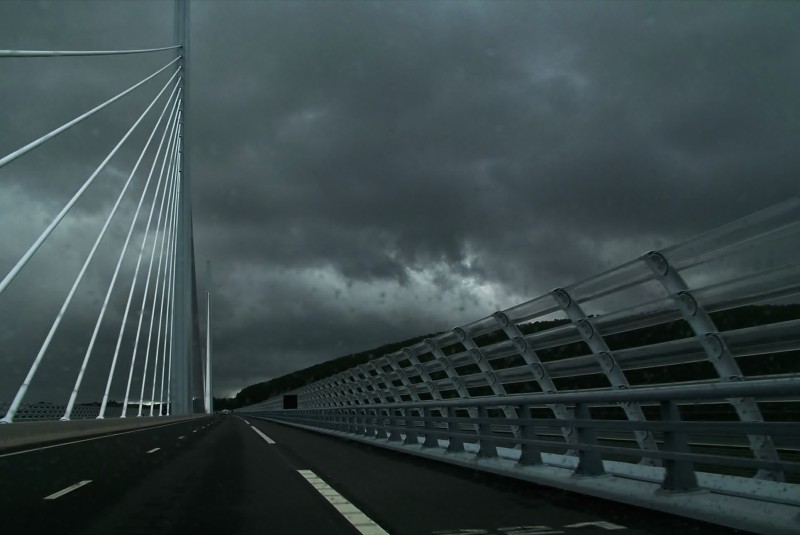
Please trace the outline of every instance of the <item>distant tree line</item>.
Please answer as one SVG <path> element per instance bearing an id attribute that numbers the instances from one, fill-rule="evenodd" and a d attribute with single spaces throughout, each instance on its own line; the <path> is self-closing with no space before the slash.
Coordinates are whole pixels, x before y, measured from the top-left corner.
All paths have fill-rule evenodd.
<path id="1" fill-rule="evenodd" d="M 225 408 L 235 408 L 259 402 L 330 376 L 371 360 L 412 345 L 434 335 L 426 335 L 388 344 L 363 352 L 343 356 L 273 379 L 246 387 L 237 394 L 232 400 L 235 406 Z"/>

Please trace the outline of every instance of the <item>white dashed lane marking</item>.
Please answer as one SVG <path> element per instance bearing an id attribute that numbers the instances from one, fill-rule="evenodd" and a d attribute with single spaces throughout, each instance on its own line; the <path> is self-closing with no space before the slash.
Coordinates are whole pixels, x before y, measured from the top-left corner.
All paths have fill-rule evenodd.
<path id="1" fill-rule="evenodd" d="M 321 479 L 313 471 L 307 470 L 298 470 L 299 473 L 343 516 L 354 526 L 357 531 L 363 535 L 390 535 L 384 529 L 358 509 Z"/>
<path id="2" fill-rule="evenodd" d="M 45 497 L 44 500 L 54 500 L 83 486 L 91 482 L 93 480 L 84 480 L 79 482 L 57 492 Z"/>
<path id="3" fill-rule="evenodd" d="M 145 452 L 149 454 L 150 454 L 160 450 L 160 449 L 161 448 L 157 447 Z"/>
<path id="4" fill-rule="evenodd" d="M 275 444 L 275 441 L 273 440 L 258 429 L 251 425 L 251 429 L 261 436 L 268 444 Z"/>

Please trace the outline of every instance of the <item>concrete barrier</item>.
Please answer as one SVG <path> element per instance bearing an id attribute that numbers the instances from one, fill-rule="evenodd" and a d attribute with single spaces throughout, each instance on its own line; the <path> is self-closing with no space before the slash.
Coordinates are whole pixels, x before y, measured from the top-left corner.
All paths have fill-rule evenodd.
<path id="1" fill-rule="evenodd" d="M 134 418 L 116 418 L 99 420 L 95 419 L 75 420 L 66 422 L 56 421 L 28 422 L 18 422 L 0 425 L 0 450 L 55 441 L 79 438 L 85 438 L 110 433 L 145 428 L 197 418 L 203 418 L 207 415 L 193 415 L 191 416 L 182 416 Z"/>

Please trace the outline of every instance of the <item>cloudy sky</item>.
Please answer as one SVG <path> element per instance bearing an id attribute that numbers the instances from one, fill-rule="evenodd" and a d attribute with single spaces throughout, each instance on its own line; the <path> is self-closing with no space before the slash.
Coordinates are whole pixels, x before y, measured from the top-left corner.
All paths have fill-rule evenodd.
<path id="1" fill-rule="evenodd" d="M 215 396 L 231 395 L 244 386 L 347 353 L 462 324 L 796 195 L 800 164 L 800 4 L 787 2 L 275 2 L 206 2 L 192 4 L 189 127 L 197 261 L 214 265 Z M 0 298 L 0 401 L 10 400 L 38 350 L 153 124 L 132 137 L 22 274 Z M 0 276 L 5 274 L 99 163 L 167 79 L 163 77 L 66 134 L 0 171 Z M 0 59 L 0 157 L 131 85 L 172 59 L 169 53 L 105 58 Z M 0 1 L 0 49 L 120 49 L 173 44 L 171 2 L 50 2 Z M 141 176 L 102 245 L 33 383 L 29 400 L 65 401 L 84 354 L 142 183 Z M 100 398 L 121 321 L 133 264 L 127 259 L 86 378 L 84 400 Z M 130 359 L 129 348 L 115 377 L 111 396 L 121 400 Z M 131 315 L 124 338 L 131 348 L 136 315 Z"/>

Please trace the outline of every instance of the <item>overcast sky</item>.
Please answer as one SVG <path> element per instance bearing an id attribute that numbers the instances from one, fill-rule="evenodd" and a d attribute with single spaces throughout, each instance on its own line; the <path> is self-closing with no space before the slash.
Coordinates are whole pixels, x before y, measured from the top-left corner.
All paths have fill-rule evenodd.
<path id="1" fill-rule="evenodd" d="M 798 194 L 800 163 L 800 4 L 788 2 L 433 2 L 194 2 L 191 21 L 190 104 L 188 111 L 196 250 L 201 284 L 206 259 L 213 263 L 215 300 L 215 396 L 232 395 L 245 386 L 347 353 L 463 324 Z M 131 139 L 23 273 L 0 299 L 0 401 L 10 400 L 36 354 L 151 127 L 150 123 Z M 68 133 L 0 171 L 0 276 L 4 276 L 135 119 L 166 79 L 161 78 Z M 0 59 L 0 157 L 136 82 L 171 59 L 170 53 L 104 58 Z M 0 49 L 119 49 L 172 45 L 172 2 L 20 2 L 0 1 Z M 144 179 L 140 177 L 76 296 L 26 400 L 67 401 Z M 127 259 L 87 375 L 84 400 L 100 399 L 133 270 Z M 111 397 L 122 399 L 136 317 L 131 316 Z"/>

